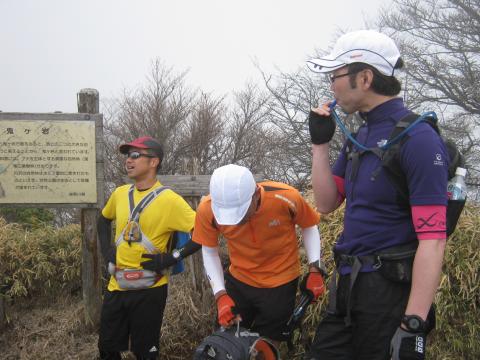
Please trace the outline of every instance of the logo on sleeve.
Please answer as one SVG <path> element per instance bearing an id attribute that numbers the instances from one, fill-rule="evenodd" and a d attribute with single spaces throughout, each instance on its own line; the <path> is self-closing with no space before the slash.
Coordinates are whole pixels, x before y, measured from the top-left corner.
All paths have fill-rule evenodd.
<path id="1" fill-rule="evenodd" d="M 445 163 L 444 162 L 442 158 L 442 155 L 438 153 L 435 155 L 435 159 L 433 163 L 433 164 L 437 166 L 444 166 Z"/>

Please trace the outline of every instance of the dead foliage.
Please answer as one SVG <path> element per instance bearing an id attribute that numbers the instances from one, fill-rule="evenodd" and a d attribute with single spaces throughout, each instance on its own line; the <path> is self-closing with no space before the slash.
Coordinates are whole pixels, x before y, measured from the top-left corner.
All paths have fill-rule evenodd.
<path id="1" fill-rule="evenodd" d="M 80 237 L 79 228 L 74 226 L 60 229 L 46 228 L 30 232 L 0 219 L 0 294 L 7 299 L 8 326 L 0 335 L 0 359 L 95 359 L 97 355 L 97 334 L 84 331 L 80 285 Z M 437 309 L 437 328 L 429 338 L 428 355 L 430 359 L 480 359 L 480 344 L 478 340 L 480 333 L 480 208 L 468 206 L 462 216 L 456 232 L 448 241 L 442 280 L 436 299 Z M 205 304 L 194 291 L 190 274 L 186 272 L 172 278 L 162 330 L 161 343 L 162 360 L 190 359 L 195 348 L 202 339 L 213 332 L 215 324 L 215 307 L 211 296 Z M 322 302 L 309 306 L 302 330 L 295 333 L 296 350 L 288 355 L 286 348 L 282 347 L 283 359 L 302 359 L 303 345 L 311 340 L 326 304 L 325 298 Z M 327 259 L 327 268 L 332 271 L 331 249 L 343 226 L 343 210 L 339 210 L 322 218 L 321 227 L 324 259 Z M 123 359 L 135 359 L 130 353 L 124 353 Z"/>

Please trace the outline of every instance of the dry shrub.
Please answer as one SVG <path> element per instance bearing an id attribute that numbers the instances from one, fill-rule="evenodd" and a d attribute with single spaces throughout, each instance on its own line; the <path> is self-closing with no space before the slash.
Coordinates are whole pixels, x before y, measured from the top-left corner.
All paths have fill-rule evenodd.
<path id="1" fill-rule="evenodd" d="M 80 229 L 78 225 L 71 225 L 60 229 L 56 229 L 50 226 L 40 227 L 33 230 L 26 230 L 17 224 L 7 224 L 4 219 L 0 217 L 0 293 L 13 300 L 17 298 L 38 296 L 51 297 L 58 295 L 60 291 L 72 291 L 80 288 L 81 284 L 80 273 L 81 269 L 80 246 Z"/>
<path id="2" fill-rule="evenodd" d="M 480 206 L 469 205 L 465 208 L 455 232 L 448 240 L 441 282 L 435 301 L 437 312 L 437 322 L 436 329 L 428 338 L 427 352 L 430 359 L 444 360 L 451 359 L 480 359 L 480 285 Z M 331 250 L 336 239 L 343 229 L 343 206 L 333 213 L 323 217 L 321 221 L 322 247 L 322 256 L 326 261 L 327 268 L 331 274 L 333 264 Z M 311 339 L 326 307 L 326 296 L 321 303 L 310 306 L 304 319 L 304 333 Z"/>
<path id="3" fill-rule="evenodd" d="M 65 294 L 49 301 L 45 298 L 31 299 L 23 299 L 9 308 L 10 321 L 6 331 L 0 334 L 0 359 L 17 360 L 60 360 L 67 359 L 90 360 L 95 359 L 97 353 L 96 346 L 98 338 L 97 334 L 86 332 L 83 322 L 83 307 L 79 296 Z"/>
<path id="4" fill-rule="evenodd" d="M 437 328 L 430 340 L 431 346 L 426 346 L 432 356 L 436 359 L 480 359 L 480 228 L 480 207 L 467 206 L 462 215 L 454 235 L 448 240 L 443 273 L 440 288 L 436 296 L 437 320 Z"/>
<path id="5" fill-rule="evenodd" d="M 69 296 L 71 289 L 80 286 L 80 236 L 78 227 L 68 227 L 64 229 L 44 229 L 38 232 L 27 232 L 17 226 L 0 221 L 0 275 L 9 277 L 8 283 L 1 277 L 1 284 L 9 283 L 8 294 L 18 300 L 12 309 L 9 329 L 0 335 L 0 359 L 94 359 L 97 353 L 96 345 L 97 333 L 86 333 L 80 320 L 83 310 L 79 295 Z M 430 359 L 480 359 L 480 286 L 479 282 L 480 256 L 480 208 L 469 206 L 465 210 L 455 233 L 448 241 L 443 275 L 439 291 L 436 298 L 437 310 L 437 328 L 428 339 L 427 351 Z M 193 289 L 191 275 L 187 272 L 172 278 L 162 330 L 161 343 L 162 360 L 190 359 L 194 350 L 204 337 L 214 332 L 215 304 L 208 288 L 206 299 L 202 299 Z M 296 348 L 294 353 L 286 354 L 286 349 L 282 347 L 283 359 L 301 359 L 303 355 L 302 341 L 312 338 L 326 304 L 326 296 L 322 302 L 309 306 L 302 329 L 303 339 L 299 339 L 300 331 L 295 333 Z M 343 226 L 343 208 L 322 218 L 321 225 L 323 258 L 327 260 L 327 269 L 332 272 L 331 249 Z M 134 359 L 130 354 L 124 354 L 123 359 Z M 36 300 L 23 298 L 35 294 Z M 24 266 L 35 270 L 23 271 Z M 52 263 L 58 271 L 52 271 Z M 46 300 L 55 297 L 55 301 Z"/>
<path id="6" fill-rule="evenodd" d="M 215 327 L 216 314 L 215 312 L 216 308 L 213 297 L 210 289 L 206 289 L 206 299 L 202 300 L 199 294 L 192 289 L 194 289 L 191 275 L 188 271 L 172 277 L 169 286 L 169 294 L 162 327 L 161 344 L 162 359 L 174 360 L 191 359 L 196 348 L 204 338 L 212 333 Z"/>

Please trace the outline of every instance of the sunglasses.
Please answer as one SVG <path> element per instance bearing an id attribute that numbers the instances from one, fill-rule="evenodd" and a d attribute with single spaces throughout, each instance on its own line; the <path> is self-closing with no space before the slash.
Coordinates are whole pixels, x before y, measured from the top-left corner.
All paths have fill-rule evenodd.
<path id="1" fill-rule="evenodd" d="M 144 154 L 137 151 L 132 151 L 127 154 L 127 157 L 134 160 L 140 158 L 140 157 L 155 158 L 156 156 L 149 154 Z"/>

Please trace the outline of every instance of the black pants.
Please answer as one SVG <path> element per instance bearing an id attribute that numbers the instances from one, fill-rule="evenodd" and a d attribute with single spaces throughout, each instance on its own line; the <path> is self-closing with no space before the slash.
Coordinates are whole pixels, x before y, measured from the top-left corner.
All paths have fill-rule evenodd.
<path id="1" fill-rule="evenodd" d="M 340 276 L 337 293 L 337 314 L 327 314 L 319 324 L 310 352 L 306 359 L 311 360 L 389 360 L 389 348 L 391 339 L 400 323 L 406 307 L 410 291 L 411 284 L 407 283 L 394 282 L 386 279 L 378 272 L 371 272 L 367 273 L 359 273 L 352 291 L 351 308 L 351 327 L 346 327 L 344 319 L 346 312 L 346 301 L 349 285 L 350 275 Z"/>
<path id="2" fill-rule="evenodd" d="M 114 353 L 128 350 L 129 340 L 131 341 L 131 350 L 138 358 L 153 359 L 157 357 L 159 352 L 159 342 L 160 332 L 167 295 L 167 285 L 154 288 L 139 290 L 105 292 L 102 310 L 99 337 L 99 349 L 101 353 Z"/>
<path id="3" fill-rule="evenodd" d="M 225 275 L 227 293 L 231 296 L 235 303 L 236 310 L 240 315 L 242 319 L 241 326 L 242 326 L 273 340 L 282 341 L 286 340 L 282 333 L 286 330 L 286 325 L 294 309 L 298 278 L 285 284 L 274 288 L 257 288 L 246 284 L 236 279 L 228 273 L 228 271 Z"/>

